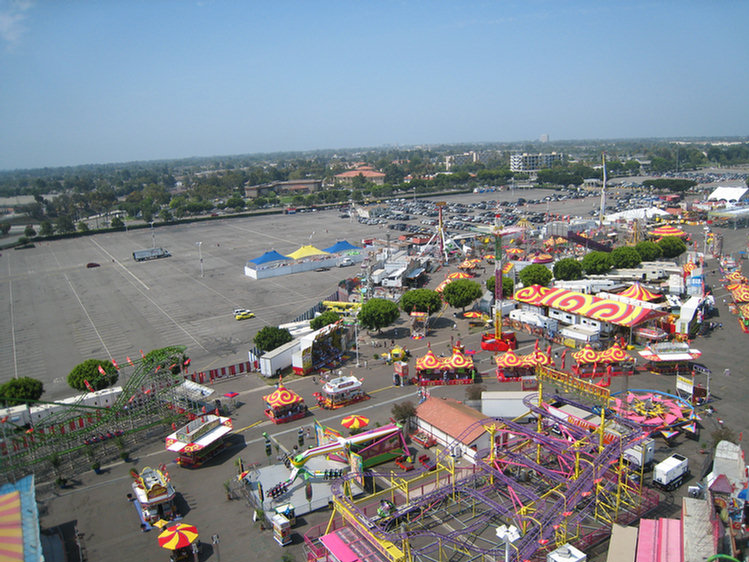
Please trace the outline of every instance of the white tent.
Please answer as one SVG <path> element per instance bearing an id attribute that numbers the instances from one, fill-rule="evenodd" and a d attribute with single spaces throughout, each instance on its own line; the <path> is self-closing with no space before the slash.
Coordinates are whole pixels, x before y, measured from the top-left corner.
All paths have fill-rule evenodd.
<path id="1" fill-rule="evenodd" d="M 724 201 L 730 203 L 736 203 L 745 199 L 748 192 L 749 192 L 749 188 L 745 187 L 718 187 L 707 198 L 708 201 Z"/>
<path id="2" fill-rule="evenodd" d="M 633 209 L 616 213 L 605 215 L 605 222 L 610 223 L 619 220 L 650 219 L 655 216 L 667 216 L 669 213 L 661 209 L 654 207 L 647 208 Z"/>

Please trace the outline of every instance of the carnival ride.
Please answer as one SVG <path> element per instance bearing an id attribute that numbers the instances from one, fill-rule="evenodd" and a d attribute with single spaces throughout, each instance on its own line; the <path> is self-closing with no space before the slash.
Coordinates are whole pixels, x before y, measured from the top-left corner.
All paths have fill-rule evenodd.
<path id="1" fill-rule="evenodd" d="M 512 544 L 505 560 L 542 560 L 548 552 L 569 542 L 584 551 L 607 537 L 613 523 L 630 524 L 657 506 L 659 495 L 640 487 L 623 457 L 624 451 L 646 437 L 639 423 L 613 416 L 609 391 L 557 370 L 542 367 L 536 372 L 539 379 L 539 396 L 526 399 L 526 407 L 540 419 L 536 427 L 498 419 L 482 420 L 463 430 L 466 435 L 480 426 L 490 434 L 492 447 L 478 452 L 476 465 L 457 465 L 451 454 L 452 446 L 436 453 L 434 464 L 409 478 L 391 472 L 371 475 L 383 486 L 364 498 L 354 498 L 351 486 L 355 475 L 348 475 L 332 483 L 334 511 L 327 525 L 313 529 L 304 537 L 308 560 L 321 562 L 331 553 L 341 560 L 354 555 L 361 560 L 413 561 L 460 560 L 491 562 L 505 556 L 505 545 L 496 540 L 495 529 L 502 524 L 515 525 L 520 531 L 520 538 Z M 566 419 L 555 420 L 561 434 L 551 433 L 542 421 L 547 413 L 544 406 L 552 402 L 569 404 L 593 412 L 592 402 L 601 416 L 597 428 L 584 428 Z M 614 421 L 618 432 L 615 438 L 604 439 Z M 559 389 L 545 395 L 544 386 Z"/>
<path id="2" fill-rule="evenodd" d="M 678 396 L 655 390 L 633 389 L 612 394 L 612 407 L 617 416 L 640 425 L 644 430 L 654 434 L 659 434 L 668 440 L 674 437 L 682 430 L 692 434 L 696 434 L 698 417 L 693 404 Z"/>
<path id="3" fill-rule="evenodd" d="M 158 425 L 169 424 L 194 415 L 192 406 L 185 402 L 177 388 L 185 381 L 182 372 L 186 363 L 184 346 L 173 346 L 150 351 L 137 361 L 129 360 L 118 367 L 120 378 L 123 383 L 121 392 L 111 394 L 111 399 L 104 405 L 93 406 L 86 403 L 88 395 L 80 395 L 74 403 L 39 403 L 47 406 L 42 413 L 32 416 L 27 426 L 15 423 L 12 416 L 5 417 L 0 424 L 2 443 L 0 447 L 0 477 L 8 478 L 27 473 L 29 469 L 54 457 L 75 459 L 84 454 L 89 457 L 111 446 L 115 449 L 123 446 L 123 439 Z"/>
<path id="4" fill-rule="evenodd" d="M 495 259 L 494 278 L 495 282 L 494 295 L 494 303 L 493 316 L 494 328 L 493 332 L 483 333 L 480 346 L 482 350 L 495 352 L 504 351 L 517 348 L 517 341 L 514 332 L 510 331 L 503 331 L 502 326 L 502 309 L 503 287 L 502 279 L 503 275 L 502 258 L 502 250 L 501 243 L 503 235 L 513 233 L 519 231 L 516 229 L 502 231 L 499 219 L 499 214 L 495 214 L 495 225 L 492 232 L 495 240 Z"/>

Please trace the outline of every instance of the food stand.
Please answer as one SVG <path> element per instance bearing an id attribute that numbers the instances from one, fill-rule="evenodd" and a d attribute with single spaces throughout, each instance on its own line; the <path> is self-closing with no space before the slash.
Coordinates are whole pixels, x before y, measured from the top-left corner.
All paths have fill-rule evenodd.
<path id="1" fill-rule="evenodd" d="M 497 365 L 496 373 L 498 381 L 503 382 L 517 381 L 527 377 L 535 376 L 535 371 L 538 366 L 547 366 L 553 363 L 549 355 L 539 350 L 527 355 L 518 355 L 512 350 L 508 350 L 501 356 L 494 357 Z"/>
<path id="2" fill-rule="evenodd" d="M 198 467 L 215 455 L 225 446 L 227 437 L 232 429 L 232 422 L 230 418 L 212 414 L 204 414 L 169 435 L 166 439 L 166 449 L 178 453 L 177 464 L 184 467 Z"/>
<path id="3" fill-rule="evenodd" d="M 416 360 L 416 383 L 421 386 L 442 385 L 470 384 L 474 382 L 476 371 L 472 357 L 464 355 L 459 342 L 453 349 L 452 357 L 437 357 L 429 348 L 428 353 Z"/>
<path id="4" fill-rule="evenodd" d="M 307 415 L 308 410 L 302 397 L 279 383 L 278 388 L 272 393 L 262 397 L 267 406 L 264 411 L 265 415 L 275 424 L 280 424 L 303 418 Z"/>
<path id="5" fill-rule="evenodd" d="M 170 478 L 165 466 L 161 465 L 156 469 L 149 467 L 145 467 L 138 473 L 134 468 L 130 473 L 134 480 L 132 488 L 136 504 L 139 509 L 142 522 L 152 524 L 161 519 L 166 520 L 173 520 L 177 515 L 175 502 L 176 491 L 171 483 Z"/>
<path id="6" fill-rule="evenodd" d="M 323 385 L 320 392 L 314 394 L 320 407 L 324 409 L 335 409 L 370 398 L 364 391 L 362 387 L 362 382 L 354 376 L 342 376 L 331 379 Z"/>
<path id="7" fill-rule="evenodd" d="M 642 358 L 646 360 L 646 368 L 651 371 L 662 374 L 691 375 L 692 370 L 691 366 L 691 362 L 701 356 L 701 352 L 694 348 L 690 348 L 687 343 L 675 342 L 669 343 L 660 343 L 647 346 L 642 350 L 638 352 Z"/>

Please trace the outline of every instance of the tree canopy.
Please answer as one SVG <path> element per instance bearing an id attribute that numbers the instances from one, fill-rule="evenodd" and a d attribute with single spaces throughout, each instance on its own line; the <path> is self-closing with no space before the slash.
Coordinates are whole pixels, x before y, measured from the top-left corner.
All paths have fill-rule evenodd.
<path id="1" fill-rule="evenodd" d="M 43 383 L 39 380 L 28 377 L 21 377 L 8 381 L 0 386 L 0 400 L 6 406 L 10 406 L 27 403 L 39 400 L 43 393 Z"/>
<path id="2" fill-rule="evenodd" d="M 514 292 L 514 280 L 510 277 L 502 276 L 502 284 L 503 290 L 502 294 L 503 298 L 512 296 Z M 486 280 L 486 286 L 489 291 L 494 294 L 496 282 L 493 275 Z"/>
<path id="3" fill-rule="evenodd" d="M 524 286 L 537 285 L 547 286 L 552 278 L 552 273 L 548 268 L 541 264 L 531 264 L 519 272 L 518 277 Z"/>
<path id="4" fill-rule="evenodd" d="M 328 310 L 311 320 L 310 325 L 311 330 L 318 330 L 330 324 L 337 322 L 341 317 L 335 312 L 331 310 Z"/>
<path id="5" fill-rule="evenodd" d="M 100 390 L 114 385 L 118 379 L 118 373 L 111 361 L 91 358 L 86 360 L 74 367 L 67 377 L 67 381 L 70 387 L 76 390 L 83 391 L 89 390 L 86 384 L 87 381 L 94 390 Z M 103 375 L 99 369 L 99 366 L 105 371 Z"/>
<path id="6" fill-rule="evenodd" d="M 438 292 L 428 289 L 420 288 L 422 289 L 413 289 L 406 292 L 402 295 L 400 302 L 401 309 L 408 314 L 414 311 L 423 312 L 430 314 L 434 313 L 441 309 L 442 305 L 442 300 Z"/>
<path id="7" fill-rule="evenodd" d="M 635 245 L 635 249 L 640 256 L 642 261 L 654 261 L 662 256 L 662 251 L 659 245 L 651 241 L 641 241 Z"/>
<path id="8" fill-rule="evenodd" d="M 601 274 L 605 273 L 611 269 L 611 262 L 608 252 L 593 251 L 586 254 L 581 261 L 582 267 L 586 274 L 590 275 Z"/>
<path id="9" fill-rule="evenodd" d="M 564 258 L 555 262 L 553 268 L 553 274 L 555 279 L 560 280 L 576 280 L 582 278 L 582 266 L 579 261 L 573 258 Z"/>
<path id="10" fill-rule="evenodd" d="M 293 338 L 288 329 L 284 329 L 273 326 L 264 326 L 255 336 L 253 341 L 260 351 L 266 352 L 270 351 L 286 343 L 290 342 Z"/>
<path id="11" fill-rule="evenodd" d="M 697 185 L 696 181 L 684 179 L 678 179 L 659 178 L 655 179 L 648 179 L 643 181 L 643 185 L 647 187 L 651 187 L 655 189 L 666 190 L 676 193 L 681 193 Z"/>
<path id="12" fill-rule="evenodd" d="M 663 257 L 668 258 L 673 258 L 679 256 L 687 250 L 687 245 L 681 238 L 672 236 L 667 236 L 656 242 L 661 249 Z"/>
<path id="13" fill-rule="evenodd" d="M 611 265 L 616 268 L 633 268 L 638 266 L 642 260 L 640 255 L 634 247 L 626 246 L 619 246 L 621 247 L 614 248 L 610 254 Z"/>
<path id="14" fill-rule="evenodd" d="M 383 328 L 392 324 L 400 316 L 400 311 L 397 304 L 387 299 L 373 298 L 364 303 L 361 308 L 357 317 L 362 326 L 368 329 L 375 329 L 379 331 Z"/>
<path id="15" fill-rule="evenodd" d="M 452 282 L 445 286 L 442 294 L 443 298 L 451 307 L 463 309 L 476 300 L 481 297 L 482 293 L 481 287 L 478 282 L 467 279 L 460 279 Z"/>

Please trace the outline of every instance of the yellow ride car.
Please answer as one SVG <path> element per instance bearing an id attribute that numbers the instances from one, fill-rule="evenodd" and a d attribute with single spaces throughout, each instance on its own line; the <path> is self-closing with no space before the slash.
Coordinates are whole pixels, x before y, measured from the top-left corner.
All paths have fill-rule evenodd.
<path id="1" fill-rule="evenodd" d="M 249 319 L 255 317 L 255 314 L 251 311 L 247 309 L 234 309 L 234 316 L 236 320 L 240 320 Z"/>

